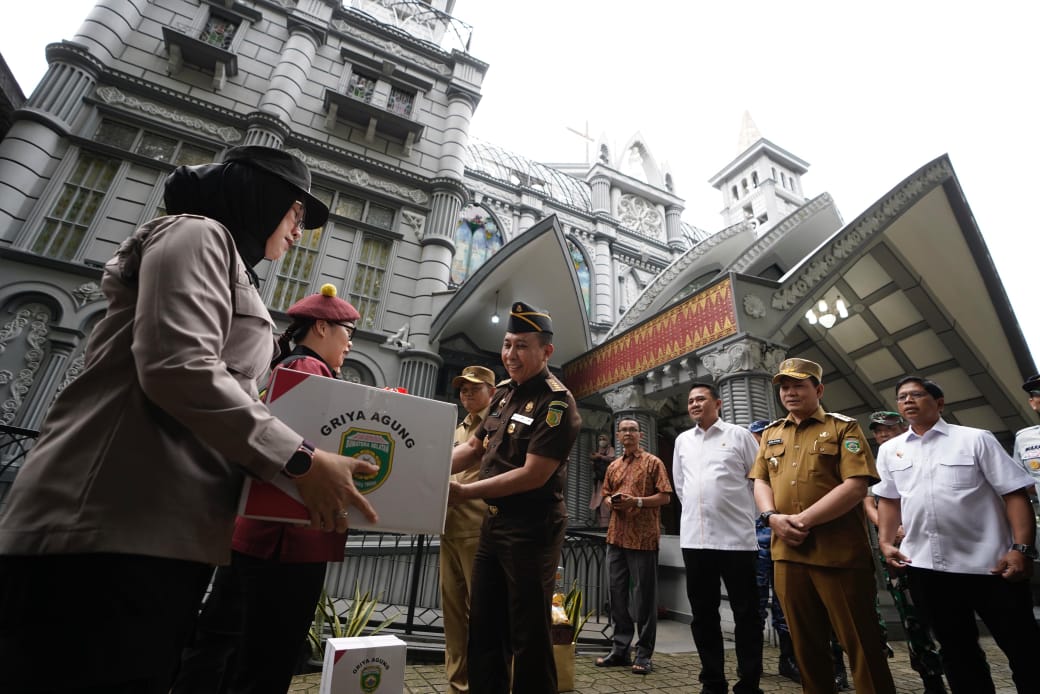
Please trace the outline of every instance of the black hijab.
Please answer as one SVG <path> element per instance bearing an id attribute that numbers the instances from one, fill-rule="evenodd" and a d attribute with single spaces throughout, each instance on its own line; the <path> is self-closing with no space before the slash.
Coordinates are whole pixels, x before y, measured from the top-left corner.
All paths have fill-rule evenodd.
<path id="1" fill-rule="evenodd" d="M 221 163 L 193 166 L 180 166 L 169 175 L 165 183 L 164 196 L 167 214 L 194 214 L 208 217 L 219 222 L 229 230 L 240 254 L 248 267 L 252 268 L 264 258 L 266 242 L 300 194 L 293 186 L 281 178 L 255 167 L 233 161 L 228 163 Z"/>

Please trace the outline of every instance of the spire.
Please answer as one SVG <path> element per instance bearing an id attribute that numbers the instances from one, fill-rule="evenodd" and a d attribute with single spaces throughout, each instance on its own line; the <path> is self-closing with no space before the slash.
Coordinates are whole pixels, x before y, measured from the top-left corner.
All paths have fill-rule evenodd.
<path id="1" fill-rule="evenodd" d="M 738 144 L 737 153 L 739 154 L 743 152 L 760 139 L 763 137 L 746 109 L 743 114 L 741 128 L 738 140 Z"/>

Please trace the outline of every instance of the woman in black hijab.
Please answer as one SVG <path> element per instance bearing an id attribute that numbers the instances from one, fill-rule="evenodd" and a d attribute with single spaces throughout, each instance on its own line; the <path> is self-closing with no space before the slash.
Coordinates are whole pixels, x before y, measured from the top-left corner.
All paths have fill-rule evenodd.
<path id="1" fill-rule="evenodd" d="M 353 505 L 373 521 L 375 512 L 353 486 L 352 472 L 376 472 L 367 464 L 315 448 L 273 416 L 258 399 L 257 386 L 274 353 L 273 323 L 258 293 L 252 267 L 263 258 L 277 259 L 300 237 L 301 229 L 322 226 L 328 208 L 309 193 L 310 174 L 303 162 L 287 153 L 261 146 L 230 149 L 223 163 L 177 169 L 168 177 L 165 193 L 168 214 L 138 228 L 105 266 L 101 285 L 109 306 L 88 340 L 84 370 L 57 398 L 11 490 L 0 524 L 0 649 L 5 662 L 0 678 L 4 691 L 33 692 L 166 693 L 214 564 L 226 563 L 243 472 L 264 480 L 283 473 L 293 478 L 316 528 L 344 532 L 347 525 L 346 507 Z M 51 648 L 54 624 L 64 624 L 75 615 L 69 648 Z"/>

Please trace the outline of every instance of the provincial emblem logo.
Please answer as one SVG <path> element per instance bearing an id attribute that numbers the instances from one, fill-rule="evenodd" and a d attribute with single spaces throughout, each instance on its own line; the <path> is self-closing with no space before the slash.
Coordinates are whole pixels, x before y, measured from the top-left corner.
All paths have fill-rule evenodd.
<path id="1" fill-rule="evenodd" d="M 392 468 L 395 444 L 394 439 L 389 433 L 355 427 L 351 427 L 342 435 L 339 454 L 354 457 L 378 466 L 378 471 L 370 475 L 354 473 L 355 487 L 363 494 L 367 494 L 379 488 L 388 478 Z"/>
<path id="2" fill-rule="evenodd" d="M 546 424 L 551 427 L 556 427 L 561 423 L 564 410 L 568 407 L 568 402 L 555 400 L 549 403 L 546 418 Z"/>
<path id="3" fill-rule="evenodd" d="M 370 694 L 378 689 L 381 681 L 382 671 L 380 667 L 374 665 L 363 668 L 360 673 L 360 686 L 362 691 L 366 694 Z"/>

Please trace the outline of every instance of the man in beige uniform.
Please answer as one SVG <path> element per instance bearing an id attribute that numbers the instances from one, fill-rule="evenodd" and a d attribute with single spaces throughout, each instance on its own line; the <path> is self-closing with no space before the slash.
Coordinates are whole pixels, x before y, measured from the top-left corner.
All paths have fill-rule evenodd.
<path id="1" fill-rule="evenodd" d="M 479 497 L 448 507 L 439 553 L 441 590 L 445 637 L 445 669 L 451 694 L 469 691 L 467 660 L 467 647 L 469 628 L 469 600 L 474 557 L 479 543 L 480 527 L 488 507 Z M 487 416 L 491 398 L 495 390 L 495 376 L 492 370 L 481 366 L 468 366 L 451 382 L 460 392 L 460 402 L 468 414 L 456 428 L 454 439 L 456 445 L 467 442 Z M 479 466 L 451 476 L 454 481 L 464 484 L 479 480 Z"/>
<path id="2" fill-rule="evenodd" d="M 829 642 L 831 628 L 848 653 L 857 691 L 878 694 L 894 694 L 895 687 L 883 653 L 878 622 L 874 610 L 875 597 L 874 566 L 862 502 L 869 485 L 878 481 L 876 466 L 865 437 L 856 420 L 845 415 L 825 412 L 819 403 L 823 392 L 821 365 L 801 358 L 784 360 L 773 380 L 779 387 L 780 400 L 789 414 L 766 427 L 752 473 L 756 501 L 763 521 L 771 528 L 776 590 L 788 622 L 805 694 L 831 694 L 835 688 Z"/>

